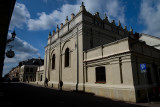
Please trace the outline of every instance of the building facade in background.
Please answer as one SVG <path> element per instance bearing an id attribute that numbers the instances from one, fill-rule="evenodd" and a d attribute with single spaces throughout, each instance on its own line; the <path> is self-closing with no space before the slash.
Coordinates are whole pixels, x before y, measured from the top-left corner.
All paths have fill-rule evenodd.
<path id="1" fill-rule="evenodd" d="M 44 85 L 45 78 L 44 65 L 40 66 L 38 66 L 37 69 L 36 76 L 36 80 L 37 84 L 40 83 L 38 84 Z"/>
<path id="2" fill-rule="evenodd" d="M 140 40 L 144 41 L 147 45 L 152 46 L 155 48 L 160 50 L 160 38 L 158 37 L 153 36 L 146 34 L 142 33 L 141 35 L 140 33 Z"/>
<path id="3" fill-rule="evenodd" d="M 8 74 L 8 79 L 10 79 L 10 81 L 17 82 L 19 81 L 19 78 L 20 68 L 21 67 L 17 66 L 13 68 L 12 68 L 10 72 Z"/>
<path id="4" fill-rule="evenodd" d="M 147 92 L 149 96 L 153 96 L 152 88 L 155 88 L 157 96 L 160 79 L 160 50 L 153 47 L 147 45 L 143 42 L 139 40 L 139 33 L 134 33 L 132 28 L 128 31 L 126 25 L 123 29 L 119 20 L 118 26 L 113 19 L 112 22 L 108 22 L 108 18 L 105 14 L 105 19 L 101 19 L 98 12 L 93 15 L 87 11 L 83 3 L 80 7 L 80 11 L 76 15 L 72 14 L 70 20 L 66 16 L 65 24 L 61 23 L 60 28 L 57 25 L 57 29 L 53 33 L 48 35 L 48 43 L 45 48 L 44 69 L 44 78 L 48 78 L 49 82 L 48 85 L 59 89 L 59 81 L 62 80 L 63 82 L 63 90 L 74 90 L 87 92 L 92 93 L 96 95 L 125 101 L 137 102 L 143 100 L 147 99 Z M 141 73 L 140 68 L 140 64 L 145 63 L 147 67 L 146 79 L 147 83 L 145 82 L 144 73 Z M 148 91 L 146 92 L 146 86 Z"/>
<path id="5" fill-rule="evenodd" d="M 44 61 L 45 60 L 41 59 L 31 58 L 33 59 L 29 59 L 25 61 L 19 62 L 20 70 L 19 76 L 19 80 L 22 82 L 35 82 L 36 80 L 36 76 L 37 68 L 42 65 L 43 65 Z"/>

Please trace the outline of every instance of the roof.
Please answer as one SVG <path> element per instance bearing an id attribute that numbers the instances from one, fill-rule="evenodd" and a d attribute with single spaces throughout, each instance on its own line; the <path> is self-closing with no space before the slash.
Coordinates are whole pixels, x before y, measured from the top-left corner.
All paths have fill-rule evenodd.
<path id="1" fill-rule="evenodd" d="M 29 59 L 24 61 L 19 62 L 19 66 L 26 65 L 44 65 L 44 59 L 35 58 L 31 58 L 33 59 Z"/>

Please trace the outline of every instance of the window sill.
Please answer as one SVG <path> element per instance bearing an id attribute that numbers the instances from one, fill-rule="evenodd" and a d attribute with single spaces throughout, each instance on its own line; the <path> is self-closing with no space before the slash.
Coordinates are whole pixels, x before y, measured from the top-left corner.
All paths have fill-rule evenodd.
<path id="1" fill-rule="evenodd" d="M 98 84 L 106 84 L 106 82 L 104 81 L 99 81 L 94 83 Z"/>

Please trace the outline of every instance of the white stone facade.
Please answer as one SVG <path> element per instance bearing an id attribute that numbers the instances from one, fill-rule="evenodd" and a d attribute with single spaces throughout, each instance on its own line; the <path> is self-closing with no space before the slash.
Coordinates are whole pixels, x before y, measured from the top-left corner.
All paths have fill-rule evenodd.
<path id="1" fill-rule="evenodd" d="M 66 20 L 66 23 L 59 28 L 57 26 L 56 32 L 53 32 L 53 35 L 49 34 L 47 47 L 45 47 L 44 68 L 44 77 L 48 78 L 49 82 L 49 86 L 51 86 L 55 88 L 59 88 L 59 81 L 62 80 L 64 85 L 63 86 L 63 90 L 74 90 L 83 91 L 96 94 L 96 95 L 125 101 L 129 101 L 134 102 L 142 100 L 146 97 L 144 80 L 143 76 L 140 72 L 139 68 L 139 64 L 146 63 L 149 68 L 155 72 L 150 74 L 152 80 L 152 84 L 147 85 L 148 88 L 156 87 L 160 78 L 155 75 L 160 71 L 160 51 L 156 49 L 138 41 L 135 37 L 132 29 L 128 32 L 126 28 L 122 28 L 120 22 L 118 26 L 115 25 L 114 20 L 110 23 L 107 18 L 107 16 L 102 20 L 99 16 L 98 11 L 94 16 L 85 10 L 85 6 L 82 4 L 79 11 L 70 21 Z M 99 73 L 98 70 L 99 69 L 103 70 L 104 72 Z M 153 69 L 153 64 L 156 65 L 156 71 L 154 67 Z M 156 77 L 158 80 L 157 80 L 153 77 Z"/>

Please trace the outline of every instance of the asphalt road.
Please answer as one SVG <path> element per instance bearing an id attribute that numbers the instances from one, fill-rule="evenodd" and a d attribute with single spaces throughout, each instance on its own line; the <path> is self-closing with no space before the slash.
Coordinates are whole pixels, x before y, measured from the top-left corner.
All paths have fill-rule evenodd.
<path id="1" fill-rule="evenodd" d="M 142 107 L 147 106 L 156 107 L 160 107 L 160 103 L 159 102 L 157 103 L 148 104 L 144 103 L 140 104 L 123 102 L 121 101 L 117 101 L 105 98 L 94 96 L 96 95 L 78 92 L 61 91 L 49 88 L 42 87 L 37 85 L 32 85 L 24 83 L 1 83 L 0 86 L 0 107 L 15 107 L 13 106 L 20 107 L 63 107 L 87 107 L 85 106 L 92 107 Z"/>

